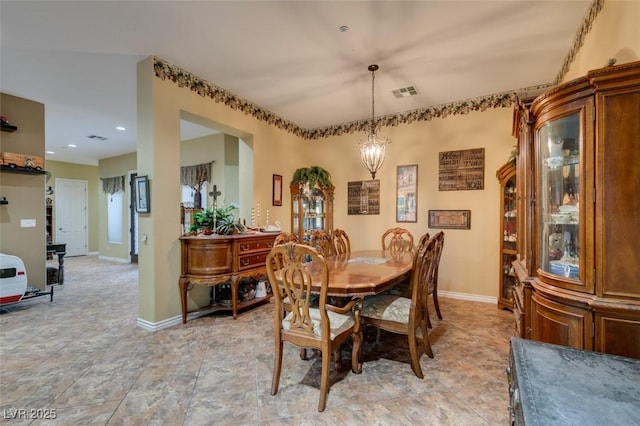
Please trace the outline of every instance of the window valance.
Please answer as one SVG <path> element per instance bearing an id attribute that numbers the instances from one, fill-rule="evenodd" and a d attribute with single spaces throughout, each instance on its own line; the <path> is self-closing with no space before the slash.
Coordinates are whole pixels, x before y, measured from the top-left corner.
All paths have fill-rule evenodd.
<path id="1" fill-rule="evenodd" d="M 103 192 L 110 194 L 115 193 L 119 191 L 124 191 L 124 184 L 125 176 L 117 176 L 115 177 L 105 178 L 101 178 L 102 182 Z"/>
<path id="2" fill-rule="evenodd" d="M 210 182 L 211 166 L 214 162 L 213 161 L 206 163 L 189 166 L 181 166 L 181 184 L 191 187 L 199 188 L 202 182 Z"/>

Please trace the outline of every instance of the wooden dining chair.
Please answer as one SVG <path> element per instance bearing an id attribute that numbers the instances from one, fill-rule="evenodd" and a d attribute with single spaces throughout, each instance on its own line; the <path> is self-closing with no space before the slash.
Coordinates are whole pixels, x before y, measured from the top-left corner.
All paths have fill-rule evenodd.
<path id="1" fill-rule="evenodd" d="M 409 279 L 400 283 L 389 291 L 392 294 L 400 294 L 406 297 L 411 297 L 411 286 L 410 288 L 411 280 Z M 430 234 L 427 232 L 420 237 L 417 245 L 415 249 L 416 251 L 420 251 L 428 242 L 430 238 Z"/>
<path id="2" fill-rule="evenodd" d="M 316 230 L 311 233 L 308 244 L 309 245 L 317 250 L 323 257 L 328 257 L 333 255 L 333 244 L 330 235 L 326 231 L 320 230 Z"/>
<path id="3" fill-rule="evenodd" d="M 274 241 L 274 246 L 285 244 L 291 242 L 298 243 L 299 241 L 297 234 L 285 232 L 279 234 Z M 273 265 L 276 270 L 282 269 L 284 265 L 284 258 L 282 252 L 273 256 Z M 300 348 L 300 358 L 303 360 L 307 360 L 307 353 L 306 348 Z M 312 304 L 317 305 L 317 295 L 312 295 Z M 290 304 L 288 299 L 285 295 L 283 301 L 285 305 Z"/>
<path id="4" fill-rule="evenodd" d="M 329 279 L 328 267 L 324 258 L 313 248 L 303 244 L 286 243 L 282 245 L 273 247 L 267 258 L 267 272 L 272 286 L 277 286 L 282 290 L 273 292 L 275 297 L 274 332 L 275 348 L 271 395 L 277 394 L 282 366 L 284 341 L 303 348 L 313 348 L 321 351 L 322 363 L 320 382 L 320 398 L 317 411 L 325 411 L 329 384 L 330 358 L 333 353 L 336 361 L 336 369 L 340 367 L 340 347 L 351 336 L 353 340 L 352 363 L 352 372 L 360 373 L 359 355 L 362 338 L 360 328 L 359 310 L 363 299 L 355 298 L 343 307 L 337 307 L 329 304 L 327 295 Z M 305 263 L 309 257 L 320 269 L 321 282 L 318 307 L 309 306 L 314 283 Z M 278 271 L 273 268 L 275 256 L 284 257 L 284 267 Z M 284 298 L 288 298 L 288 303 L 284 303 Z"/>
<path id="5" fill-rule="evenodd" d="M 368 296 L 364 299 L 363 306 L 360 316 L 363 327 L 367 325 L 373 326 L 390 332 L 407 336 L 412 368 L 417 377 L 423 378 L 423 373 L 420 364 L 420 349 L 432 359 L 434 355 L 429 341 L 428 328 L 427 288 L 433 274 L 436 251 L 436 238 L 431 238 L 421 249 L 415 251 L 411 279 L 411 298 L 398 295 L 384 294 Z"/>
<path id="6" fill-rule="evenodd" d="M 440 320 L 443 318 L 441 313 L 437 294 L 438 274 L 439 265 L 443 249 L 444 243 L 444 232 L 440 231 L 433 237 L 436 241 L 436 252 L 434 262 L 434 270 L 431 277 L 427 291 L 428 295 L 432 295 L 433 301 L 437 316 Z M 429 316 L 428 318 L 428 324 L 429 328 L 433 328 Z"/>
<path id="7" fill-rule="evenodd" d="M 351 249 L 350 244 L 350 240 L 347 234 L 344 230 L 338 228 L 333 231 L 331 236 L 333 249 L 333 254 L 337 255 L 350 253 Z"/>
<path id="8" fill-rule="evenodd" d="M 426 245 L 430 238 L 430 234 L 428 232 L 420 236 L 418 243 L 416 247 L 416 250 L 420 250 L 424 245 Z"/>
<path id="9" fill-rule="evenodd" d="M 381 241 L 383 250 L 388 250 L 402 252 L 409 252 L 414 250 L 414 237 L 406 228 L 395 227 L 387 230 L 382 234 Z"/>
<path id="10" fill-rule="evenodd" d="M 295 243 L 299 242 L 297 234 L 287 232 L 283 232 L 276 237 L 274 241 L 274 246 L 281 245 L 290 242 L 295 242 Z M 283 265 L 283 261 L 282 256 L 276 256 L 272 259 L 274 260 L 276 269 L 281 269 Z"/>

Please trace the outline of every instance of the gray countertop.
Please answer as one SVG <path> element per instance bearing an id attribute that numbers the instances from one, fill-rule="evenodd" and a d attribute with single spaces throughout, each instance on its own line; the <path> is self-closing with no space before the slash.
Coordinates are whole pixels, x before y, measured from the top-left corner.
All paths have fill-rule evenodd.
<path id="1" fill-rule="evenodd" d="M 581 350 L 516 338 L 512 338 L 511 343 L 513 366 L 517 380 L 524 419 L 527 425 L 640 425 L 640 360 Z"/>

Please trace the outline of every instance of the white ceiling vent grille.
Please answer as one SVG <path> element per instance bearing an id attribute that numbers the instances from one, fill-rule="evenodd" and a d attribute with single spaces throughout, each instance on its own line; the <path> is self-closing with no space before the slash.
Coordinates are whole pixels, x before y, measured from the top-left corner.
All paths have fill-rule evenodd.
<path id="1" fill-rule="evenodd" d="M 417 95 L 418 93 L 417 89 L 413 86 L 410 86 L 398 89 L 397 89 L 392 92 L 396 98 L 399 98 L 413 96 Z"/>
<path id="2" fill-rule="evenodd" d="M 105 137 L 96 135 L 89 135 L 88 137 L 89 139 L 93 139 L 103 141 L 107 140 L 109 138 Z"/>

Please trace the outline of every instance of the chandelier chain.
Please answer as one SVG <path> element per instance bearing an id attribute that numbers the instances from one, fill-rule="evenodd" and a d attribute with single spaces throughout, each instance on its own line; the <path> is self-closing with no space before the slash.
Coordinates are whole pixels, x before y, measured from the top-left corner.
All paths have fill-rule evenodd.
<path id="1" fill-rule="evenodd" d="M 372 109 L 371 130 L 371 135 L 375 134 L 376 125 L 375 124 L 375 72 L 376 71 L 372 70 L 372 86 L 371 90 L 372 96 Z"/>

